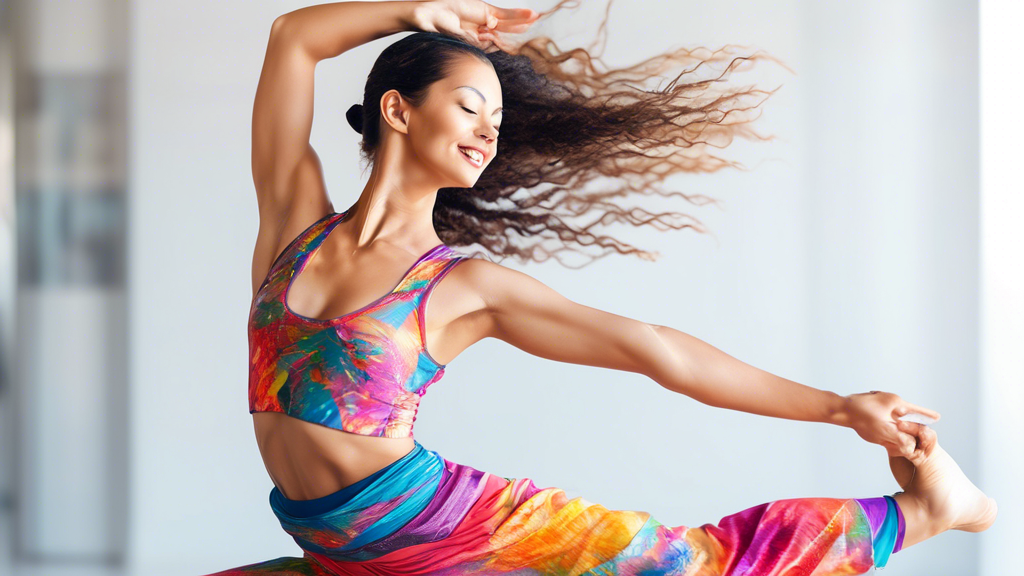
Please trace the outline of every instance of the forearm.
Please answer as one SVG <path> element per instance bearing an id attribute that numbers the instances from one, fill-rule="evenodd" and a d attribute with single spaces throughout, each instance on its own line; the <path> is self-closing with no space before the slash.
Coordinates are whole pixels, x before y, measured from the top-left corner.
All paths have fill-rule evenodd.
<path id="1" fill-rule="evenodd" d="M 846 412 L 842 409 L 846 398 L 833 392 L 816 389 L 775 375 L 747 364 L 692 336 L 666 326 L 655 326 L 653 332 L 659 341 L 657 345 L 662 368 L 659 373 L 651 375 L 661 386 L 712 406 L 785 419 L 847 425 Z"/>
<path id="2" fill-rule="evenodd" d="M 299 9 L 283 15 L 278 19 L 283 34 L 301 45 L 306 52 L 318 61 L 334 57 L 356 46 L 399 32 L 413 30 L 411 24 L 415 7 L 422 2 L 414 1 L 394 1 L 372 2 L 351 1 L 315 5 Z"/>

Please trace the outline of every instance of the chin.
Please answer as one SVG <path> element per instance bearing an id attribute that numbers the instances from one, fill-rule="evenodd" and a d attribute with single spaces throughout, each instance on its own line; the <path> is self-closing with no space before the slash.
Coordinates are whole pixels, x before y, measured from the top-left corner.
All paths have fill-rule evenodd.
<path id="1" fill-rule="evenodd" d="M 479 174 L 457 174 L 454 180 L 456 183 L 453 187 L 470 188 L 475 185 L 479 178 Z"/>
<path id="2" fill-rule="evenodd" d="M 438 173 L 446 185 L 441 187 L 469 188 L 475 186 L 487 164 L 478 169 L 467 164 L 465 166 L 448 164 L 437 165 Z M 454 160 L 460 163 L 464 163 L 460 152 L 459 157 Z"/>
<path id="3" fill-rule="evenodd" d="M 454 180 L 458 182 L 457 186 L 467 188 L 469 188 L 475 185 L 486 166 L 480 168 L 476 168 L 463 161 L 461 153 L 458 153 L 458 162 L 465 164 L 465 166 L 459 166 L 454 175 Z"/>

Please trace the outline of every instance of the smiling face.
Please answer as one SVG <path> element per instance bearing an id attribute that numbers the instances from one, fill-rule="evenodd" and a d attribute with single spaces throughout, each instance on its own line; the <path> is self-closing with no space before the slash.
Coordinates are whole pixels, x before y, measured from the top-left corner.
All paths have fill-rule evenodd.
<path id="1" fill-rule="evenodd" d="M 472 187 L 497 152 L 497 138 L 502 118 L 502 99 L 500 82 L 491 64 L 469 55 L 461 55 L 456 58 L 449 76 L 431 85 L 423 105 L 409 111 L 408 136 L 419 160 L 431 171 L 439 175 L 441 179 L 440 187 Z"/>

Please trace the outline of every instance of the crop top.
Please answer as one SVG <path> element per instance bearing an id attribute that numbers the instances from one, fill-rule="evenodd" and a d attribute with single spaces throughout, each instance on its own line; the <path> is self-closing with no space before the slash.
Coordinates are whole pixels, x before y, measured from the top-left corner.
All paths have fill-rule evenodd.
<path id="1" fill-rule="evenodd" d="M 397 438 L 411 437 L 420 399 L 428 387 L 442 377 L 445 369 L 426 351 L 424 314 L 429 294 L 439 281 L 467 256 L 441 243 L 420 256 L 392 291 L 361 308 L 338 317 L 323 320 L 306 317 L 289 310 L 285 300 L 292 281 L 335 226 L 342 220 L 347 211 L 324 216 L 297 236 L 276 259 L 251 304 L 248 326 L 249 354 L 249 412 L 280 412 L 299 419 L 356 434 Z"/>

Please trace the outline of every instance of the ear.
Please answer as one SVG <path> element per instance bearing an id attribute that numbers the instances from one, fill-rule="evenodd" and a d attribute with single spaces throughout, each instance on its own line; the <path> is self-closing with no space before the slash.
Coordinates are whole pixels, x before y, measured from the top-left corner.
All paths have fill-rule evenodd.
<path id="1" fill-rule="evenodd" d="M 409 108 L 409 104 L 396 89 L 391 89 L 383 94 L 380 102 L 381 112 L 381 116 L 390 127 L 398 132 L 408 134 Z"/>

